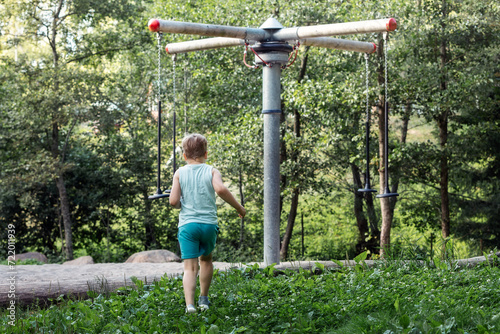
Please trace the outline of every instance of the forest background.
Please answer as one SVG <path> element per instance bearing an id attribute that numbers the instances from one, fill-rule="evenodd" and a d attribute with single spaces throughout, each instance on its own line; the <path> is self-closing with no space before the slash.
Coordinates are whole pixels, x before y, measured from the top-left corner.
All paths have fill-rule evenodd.
<path id="1" fill-rule="evenodd" d="M 158 53 L 156 35 L 147 28 L 149 18 L 257 28 L 271 15 L 286 27 L 366 20 L 395 17 L 399 28 L 390 35 L 387 43 L 390 111 L 390 186 L 400 196 L 379 200 L 369 193 L 360 193 L 365 175 L 365 63 L 364 54 L 300 46 L 296 63 L 282 73 L 281 180 L 282 258 L 290 260 L 350 258 L 367 249 L 377 258 L 381 244 L 392 255 L 405 248 L 412 257 L 425 257 L 444 250 L 460 252 L 457 256 L 475 256 L 500 246 L 500 51 L 500 5 L 494 1 L 449 0 L 343 1 L 228 1 L 199 0 L 133 1 L 61 0 L 20 1 L 3 0 L 0 8 L 0 258 L 7 257 L 7 224 L 15 224 L 16 252 L 41 251 L 55 262 L 90 254 L 96 262 L 120 262 L 136 251 L 165 248 L 178 253 L 176 233 L 178 211 L 171 209 L 166 200 L 147 200 L 156 190 L 156 116 Z M 217 261 L 261 261 L 263 250 L 263 139 L 261 105 L 261 70 L 248 69 L 243 63 L 244 46 L 178 55 L 175 64 L 163 50 L 165 43 L 196 39 L 186 35 L 164 34 L 161 56 L 161 96 L 163 111 L 162 180 L 168 189 L 172 175 L 172 141 L 175 79 L 175 105 L 178 139 L 186 133 L 201 132 L 209 141 L 209 163 L 216 167 L 248 210 L 244 221 L 226 205 L 219 203 L 221 233 L 214 256 Z M 383 192 L 383 170 L 384 42 L 380 33 L 341 37 L 378 43 L 377 53 L 370 56 L 369 100 L 372 111 L 370 182 Z"/>

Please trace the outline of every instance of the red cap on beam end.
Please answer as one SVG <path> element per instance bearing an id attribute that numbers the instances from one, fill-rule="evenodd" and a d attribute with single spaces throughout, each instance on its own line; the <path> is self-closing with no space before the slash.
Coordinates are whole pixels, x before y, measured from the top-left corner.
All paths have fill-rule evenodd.
<path id="1" fill-rule="evenodd" d="M 395 19 L 394 18 L 390 18 L 387 24 L 386 25 L 387 31 L 392 31 L 396 30 L 397 26 L 397 23 Z"/>
<path id="2" fill-rule="evenodd" d="M 372 53 L 376 52 L 377 48 L 377 45 L 374 43 L 372 43 L 374 48 L 372 52 Z"/>
<path id="3" fill-rule="evenodd" d="M 160 26 L 160 24 L 159 20 L 155 19 L 151 19 L 148 24 L 150 31 L 157 32 Z"/>

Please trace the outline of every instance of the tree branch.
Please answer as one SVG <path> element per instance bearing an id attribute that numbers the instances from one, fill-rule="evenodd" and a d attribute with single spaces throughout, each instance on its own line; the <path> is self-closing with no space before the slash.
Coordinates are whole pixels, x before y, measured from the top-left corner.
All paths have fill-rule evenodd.
<path id="1" fill-rule="evenodd" d="M 65 63 L 68 64 L 72 62 L 80 61 L 86 59 L 96 56 L 102 56 L 107 54 L 107 53 L 119 51 L 128 50 L 133 46 L 135 46 L 138 44 L 130 44 L 132 45 L 127 45 L 123 47 L 119 47 L 107 49 L 92 53 L 83 55 L 81 56 L 70 59 Z"/>
<path id="2" fill-rule="evenodd" d="M 60 21 L 57 24 L 58 27 L 67 17 L 78 14 L 77 12 L 72 12 L 70 13 L 69 13 L 60 17 L 58 21 Z"/>
<path id="3" fill-rule="evenodd" d="M 62 147 L 61 158 L 61 163 L 64 163 L 66 150 L 68 145 L 69 139 L 70 136 L 72 131 L 78 122 L 75 120 L 71 126 L 71 127 L 66 136 L 65 142 L 63 148 Z"/>
<path id="4" fill-rule="evenodd" d="M 45 9 L 41 7 L 38 5 L 34 6 L 41 11 L 54 12 L 50 9 Z"/>

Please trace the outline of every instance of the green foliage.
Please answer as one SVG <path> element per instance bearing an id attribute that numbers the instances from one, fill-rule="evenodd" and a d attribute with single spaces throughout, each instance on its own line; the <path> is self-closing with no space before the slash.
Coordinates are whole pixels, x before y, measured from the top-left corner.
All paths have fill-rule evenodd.
<path id="1" fill-rule="evenodd" d="M 213 24 L 258 27 L 271 15 L 286 27 L 396 17 L 400 26 L 389 38 L 389 90 L 391 106 L 391 177 L 401 182 L 393 226 L 416 225 L 421 236 L 440 229 L 439 160 L 445 153 L 449 162 L 452 232 L 462 240 L 473 238 L 478 246 L 474 253 L 499 246 L 499 183 L 498 54 L 498 4 L 473 1 L 447 1 L 448 15 L 443 19 L 441 1 L 270 1 L 168 0 L 161 2 L 119 0 L 111 3 L 85 0 L 66 2 L 54 41 L 51 45 L 51 15 L 45 15 L 45 8 L 55 14 L 57 4 L 51 1 L 19 2 L 8 0 L 1 5 L 0 112 L 0 225 L 15 223 L 19 250 L 41 250 L 55 254 L 61 253 L 59 192 L 54 183 L 59 170 L 64 174 L 69 199 L 76 253 L 92 255 L 97 262 L 122 261 L 133 252 L 155 248 L 177 249 L 176 234 L 177 213 L 169 208 L 165 201 L 148 202 L 146 198 L 155 190 L 156 127 L 155 122 L 157 48 L 155 37 L 146 27 L 149 17 Z M 289 258 L 321 260 L 355 258 L 358 237 L 353 212 L 352 165 L 364 166 L 364 60 L 361 54 L 301 46 L 296 63 L 282 73 L 284 121 L 282 125 L 283 146 L 294 159 L 286 159 L 280 168 L 284 178 L 282 222 L 287 222 L 292 189 L 299 187 L 301 198 L 289 253 Z M 178 55 L 176 63 L 176 97 L 173 96 L 173 70 L 171 58 L 162 56 L 163 157 L 172 157 L 171 142 L 174 97 L 178 121 L 177 139 L 185 132 L 202 132 L 209 138 L 209 162 L 218 168 L 236 195 L 241 187 L 249 213 L 244 222 L 244 241 L 240 243 L 241 221 L 222 204 L 220 209 L 221 235 L 216 253 L 219 259 L 249 261 L 262 258 L 262 164 L 261 73 L 242 66 L 243 47 L 237 47 Z M 415 231 L 406 238 L 393 238 L 392 258 L 405 254 L 420 258 L 435 257 L 429 250 L 412 246 Z M 382 66 L 382 57 L 370 56 L 369 102 L 375 106 L 384 87 L 376 82 Z M 446 108 L 450 110 L 447 148 L 440 147 L 435 118 Z M 400 124 L 409 104 L 411 109 L 407 144 L 400 144 Z M 376 175 L 378 163 L 375 130 L 372 131 L 371 174 Z M 441 39 L 447 39 L 449 60 L 442 69 L 438 56 Z M 161 171 L 164 189 L 170 187 L 171 161 L 167 160 Z M 197 38 L 180 34 L 164 34 L 167 43 Z M 378 40 L 376 33 L 341 37 L 373 42 Z M 294 135 L 295 111 L 301 116 L 301 138 Z M 304 212 L 304 253 L 301 242 L 302 232 L 297 223 Z M 298 83 L 301 65 L 307 56 L 308 61 L 304 78 Z M 0 254 L 5 253 L 5 236 L 0 239 Z M 439 88 L 442 77 L 448 82 L 446 92 Z M 54 157 L 53 140 L 62 155 Z M 53 138 L 53 124 L 57 124 L 58 139 Z"/>
<path id="2" fill-rule="evenodd" d="M 348 204 L 350 200 L 339 201 L 338 193 L 334 192 L 328 195 L 318 196 L 304 195 L 300 205 L 299 214 L 304 214 L 304 231 L 302 231 L 299 222 L 301 216 L 297 219 L 296 226 L 291 242 L 289 253 L 290 260 L 310 259 L 315 260 L 345 259 L 346 255 L 350 258 L 355 257 L 355 244 L 357 239 L 356 228 L 353 221 L 354 219 L 351 215 L 351 209 Z M 304 256 L 302 256 L 302 232 L 304 235 Z M 323 237 L 328 234 L 328 238 Z"/>
<path id="3" fill-rule="evenodd" d="M 0 311 L 0 322 L 8 333 L 22 333 L 28 331 L 98 332 L 103 333 L 126 332 L 168 332 L 243 333 L 271 332 L 392 333 L 496 333 L 500 322 L 497 305 L 500 301 L 500 292 L 499 288 L 500 270 L 498 266 L 481 265 L 475 268 L 438 270 L 415 262 L 382 262 L 373 268 L 360 270 L 345 268 L 341 271 L 322 270 L 320 274 L 305 270 L 294 271 L 288 270 L 278 272 L 274 266 L 261 269 L 257 265 L 233 269 L 226 272 L 216 271 L 211 289 L 211 306 L 209 310 L 195 314 L 185 314 L 181 278 L 165 278 L 151 285 L 135 280 L 137 288 L 122 288 L 108 296 L 99 295 L 87 300 L 70 300 L 60 299 L 47 309 L 33 306 L 18 309 L 16 327 L 8 326 L 7 310 Z"/>

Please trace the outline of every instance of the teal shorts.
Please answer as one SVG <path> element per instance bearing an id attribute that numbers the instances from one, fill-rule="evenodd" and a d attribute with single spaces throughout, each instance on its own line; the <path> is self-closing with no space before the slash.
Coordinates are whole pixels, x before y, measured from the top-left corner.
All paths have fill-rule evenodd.
<path id="1" fill-rule="evenodd" d="M 181 259 L 188 259 L 197 258 L 200 256 L 207 256 L 211 254 L 215 246 L 219 230 L 217 225 L 211 224 L 193 223 L 189 223 L 179 227 L 178 236 L 181 252 Z"/>

